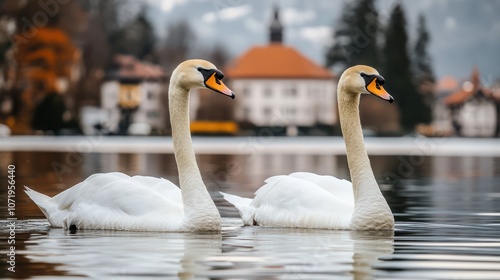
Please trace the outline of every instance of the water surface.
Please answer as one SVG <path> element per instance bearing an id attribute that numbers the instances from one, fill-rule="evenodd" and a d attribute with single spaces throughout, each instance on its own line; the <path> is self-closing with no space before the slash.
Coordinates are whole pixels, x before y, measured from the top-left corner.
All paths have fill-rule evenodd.
<path id="1" fill-rule="evenodd" d="M 4 260 L 0 266 L 3 276 L 9 278 L 43 278 L 47 279 L 89 277 L 104 279 L 329 279 L 500 279 L 500 157 L 450 156 L 371 156 L 374 173 L 395 215 L 396 229 L 394 233 L 389 233 L 242 227 L 235 209 L 223 201 L 216 191 L 223 191 L 250 197 L 267 177 L 299 170 L 333 175 L 342 178 L 349 178 L 345 156 L 296 154 L 198 155 L 198 160 L 205 181 L 223 217 L 224 226 L 221 234 L 119 232 L 115 231 L 80 231 L 73 235 L 60 229 L 50 229 L 39 210 L 20 190 L 23 184 L 50 195 L 54 195 L 97 172 L 121 171 L 130 175 L 141 174 L 167 178 L 177 184 L 178 180 L 173 154 L 78 154 L 62 152 L 0 152 L 0 180 L 7 182 L 7 165 L 16 165 L 16 226 L 16 273 L 7 272 L 8 265 Z M 7 252 L 6 204 L 2 203 L 2 238 L 0 246 L 3 257 Z M 6 202 L 6 187 L 0 191 L 0 199 Z"/>

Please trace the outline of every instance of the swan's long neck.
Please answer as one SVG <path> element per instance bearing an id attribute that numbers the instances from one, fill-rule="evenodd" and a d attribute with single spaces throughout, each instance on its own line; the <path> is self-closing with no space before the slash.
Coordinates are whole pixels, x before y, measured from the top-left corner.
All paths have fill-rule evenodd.
<path id="1" fill-rule="evenodd" d="M 202 179 L 196 160 L 192 144 L 189 123 L 189 89 L 183 87 L 174 79 L 172 78 L 169 89 L 169 107 L 172 131 L 174 152 L 179 174 L 179 178 L 185 214 L 184 221 L 187 230 L 220 230 L 220 215 L 211 198 Z"/>
<path id="2" fill-rule="evenodd" d="M 342 132 L 343 136 L 345 140 L 348 164 L 353 185 L 355 201 L 360 198 L 360 187 L 370 184 L 371 185 L 377 185 L 365 147 L 360 120 L 359 107 L 360 94 L 343 94 L 339 92 L 338 100 L 339 104 L 339 114 Z"/>
<path id="3" fill-rule="evenodd" d="M 348 92 L 340 81 L 338 88 L 338 96 L 339 114 L 341 127 L 346 146 L 347 159 L 353 187 L 355 207 L 351 223 L 351 229 L 392 229 L 394 222 L 391 210 L 381 193 L 372 170 L 370 162 L 365 147 L 360 120 L 359 109 L 360 94 L 356 93 Z"/>

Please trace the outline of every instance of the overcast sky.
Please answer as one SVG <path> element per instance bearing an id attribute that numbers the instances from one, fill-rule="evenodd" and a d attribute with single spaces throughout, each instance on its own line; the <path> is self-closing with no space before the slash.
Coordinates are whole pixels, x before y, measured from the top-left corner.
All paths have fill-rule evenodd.
<path id="1" fill-rule="evenodd" d="M 235 57 L 254 45 L 265 45 L 268 40 L 268 25 L 270 21 L 273 6 L 279 6 L 282 21 L 285 27 L 284 42 L 294 47 L 320 64 L 324 64 L 324 52 L 328 45 L 332 43 L 332 33 L 337 25 L 344 6 L 344 1 L 336 0 L 166 0 L 143 0 L 153 8 L 149 10 L 159 35 L 163 36 L 168 23 L 184 19 L 190 23 L 197 35 L 197 41 L 192 44 L 199 49 L 219 42 Z M 485 84 L 500 77 L 500 1 L 496 0 L 402 0 L 408 22 L 408 29 L 412 37 L 415 33 L 417 16 L 420 12 L 426 16 L 428 28 L 431 34 L 431 42 L 429 48 L 433 61 L 434 69 L 438 77 L 450 75 L 460 78 L 468 77 L 473 67 L 477 64 Z M 381 21 L 385 23 L 396 0 L 376 0 Z"/>

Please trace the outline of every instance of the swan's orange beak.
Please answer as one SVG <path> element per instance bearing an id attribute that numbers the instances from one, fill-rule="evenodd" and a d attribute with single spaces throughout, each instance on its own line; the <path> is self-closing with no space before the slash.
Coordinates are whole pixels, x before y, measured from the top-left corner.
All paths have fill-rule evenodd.
<path id="1" fill-rule="evenodd" d="M 383 88 L 382 83 L 379 83 L 376 77 L 372 79 L 372 80 L 366 87 L 367 91 L 376 96 L 391 103 L 394 101 L 394 98 Z"/>
<path id="2" fill-rule="evenodd" d="M 225 95 L 230 97 L 233 99 L 235 98 L 235 94 L 218 78 L 216 76 L 217 72 L 213 72 L 213 74 L 208 77 L 204 82 L 205 86 L 208 88 Z"/>

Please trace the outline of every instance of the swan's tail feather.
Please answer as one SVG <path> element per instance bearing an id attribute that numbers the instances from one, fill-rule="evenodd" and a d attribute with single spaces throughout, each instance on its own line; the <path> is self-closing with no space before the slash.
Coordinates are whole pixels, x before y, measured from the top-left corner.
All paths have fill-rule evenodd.
<path id="1" fill-rule="evenodd" d="M 235 206 L 239 211 L 241 217 L 245 225 L 252 225 L 255 211 L 255 207 L 251 206 L 251 202 L 254 200 L 249 198 L 244 198 L 226 193 L 222 192 L 218 193 L 222 194 L 224 199 Z"/>
<path id="2" fill-rule="evenodd" d="M 46 217 L 50 220 L 49 214 L 54 206 L 54 203 L 52 202 L 52 198 L 48 196 L 33 190 L 26 186 L 25 187 L 25 192 L 35 203 L 40 209 Z"/>
<path id="3" fill-rule="evenodd" d="M 218 192 L 221 194 L 222 194 L 224 199 L 238 208 L 238 206 L 249 206 L 252 201 L 252 199 L 247 198 L 243 198 L 238 196 L 222 192 Z"/>

